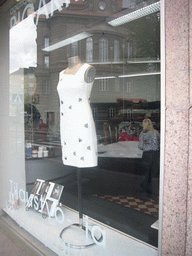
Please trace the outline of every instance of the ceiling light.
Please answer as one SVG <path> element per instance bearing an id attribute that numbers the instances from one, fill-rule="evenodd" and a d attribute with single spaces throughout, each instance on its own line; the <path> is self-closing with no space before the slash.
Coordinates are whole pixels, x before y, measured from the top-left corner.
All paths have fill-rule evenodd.
<path id="1" fill-rule="evenodd" d="M 50 46 L 46 47 L 43 49 L 41 50 L 49 52 L 60 48 L 62 47 L 73 43 L 84 39 L 89 37 L 93 35 L 87 32 L 83 32 L 81 33 L 80 33 L 76 35 L 69 38 L 63 40 Z"/>
<path id="2" fill-rule="evenodd" d="M 108 79 L 118 78 L 115 76 L 104 76 L 102 77 L 95 77 L 95 80 Z"/>
<path id="3" fill-rule="evenodd" d="M 133 77 L 146 76 L 155 75 L 159 75 L 162 73 L 158 72 L 152 72 L 150 73 L 144 73 L 130 74 L 121 75 L 117 76 L 120 78 L 129 77 Z"/>
<path id="4" fill-rule="evenodd" d="M 129 22 L 140 18 L 156 12 L 160 11 L 160 1 L 159 1 L 155 3 L 142 8 L 135 11 L 119 17 L 112 20 L 107 23 L 113 26 L 118 26 Z"/>
<path id="5" fill-rule="evenodd" d="M 153 63 L 160 63 L 161 61 L 159 59 L 155 60 L 139 60 L 135 59 L 137 60 L 128 60 L 127 63 L 130 64 L 136 64 L 140 63 L 138 64 L 143 63 L 141 64 L 146 63 L 148 64 Z"/>
<path id="6" fill-rule="evenodd" d="M 151 72 L 149 73 L 141 73 L 131 74 L 127 74 L 116 76 L 109 76 L 95 77 L 95 80 L 107 79 L 122 78 L 129 77 L 133 77 L 148 76 L 155 75 L 159 75 L 162 73 L 158 72 Z"/>

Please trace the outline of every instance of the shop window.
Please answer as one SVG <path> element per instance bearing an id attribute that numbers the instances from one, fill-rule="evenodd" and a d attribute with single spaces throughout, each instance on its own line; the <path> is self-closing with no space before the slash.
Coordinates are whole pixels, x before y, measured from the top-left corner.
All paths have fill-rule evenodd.
<path id="1" fill-rule="evenodd" d="M 108 42 L 107 38 L 101 38 L 99 44 L 99 54 L 100 62 L 107 62 L 108 60 Z"/>
<path id="2" fill-rule="evenodd" d="M 52 8 L 43 8 L 41 10 L 54 11 L 48 15 L 40 15 L 35 20 L 31 18 L 28 28 L 31 34 L 26 33 L 24 48 L 20 42 L 19 47 L 15 47 L 15 43 L 19 40 L 12 40 L 12 56 L 15 56 L 15 49 L 19 52 L 14 61 L 10 61 L 12 73 L 11 74 L 14 78 L 10 85 L 11 98 L 11 113 L 16 115 L 21 104 L 21 99 L 25 100 L 26 116 L 26 139 L 30 137 L 31 150 L 38 150 L 42 158 L 42 149 L 48 159 L 38 160 L 32 168 L 36 172 L 33 178 L 39 178 L 41 165 L 45 163 L 45 170 L 43 179 L 48 179 L 47 174 L 52 172 L 52 178 L 57 179 L 57 169 L 51 167 L 57 163 L 61 166 L 63 174 L 69 170 L 62 165 L 61 153 L 63 148 L 60 134 L 60 121 L 65 119 L 67 113 L 71 114 L 76 107 L 76 103 L 80 106 L 84 104 L 84 99 L 75 88 L 79 80 L 69 78 L 69 87 L 63 90 L 66 97 L 63 101 L 59 99 L 57 91 L 57 83 L 62 79 L 61 72 L 68 67 L 68 57 L 79 56 L 82 62 L 90 63 L 96 69 L 96 80 L 91 88 L 83 83 L 85 77 L 83 69 L 79 73 L 81 77 L 80 88 L 89 88 L 86 95 L 91 96 L 92 112 L 95 124 L 100 149 L 98 155 L 99 160 L 98 171 L 104 170 L 108 173 L 115 172 L 118 178 L 116 183 L 115 178 L 109 179 L 109 185 L 103 191 L 99 190 L 106 181 L 101 177 L 99 189 L 90 192 L 93 196 L 115 194 L 120 197 L 123 190 L 127 197 L 136 195 L 135 191 L 126 194 L 130 176 L 134 183 L 138 185 L 138 177 L 142 175 L 140 168 L 140 160 L 136 154 L 137 162 L 132 165 L 124 164 L 124 159 L 132 160 L 132 147 L 128 153 L 123 146 L 118 152 L 118 134 L 123 126 L 128 133 L 133 122 L 135 124 L 138 138 L 146 108 L 140 109 L 146 103 L 145 107 L 154 107 L 154 100 L 160 100 L 159 87 L 160 80 L 158 72 L 160 68 L 158 62 L 151 64 L 158 75 L 152 74 L 148 64 L 140 59 L 127 60 L 133 57 L 133 49 L 138 58 L 141 49 L 143 53 L 151 43 L 143 35 L 142 38 L 138 29 L 146 20 L 142 19 L 129 23 L 125 19 L 125 24 L 114 27 L 110 26 L 107 16 L 95 10 L 92 1 L 75 0 L 66 2 L 63 7 L 55 11 L 61 1 L 39 1 L 42 6 L 49 2 Z M 119 22 L 114 17 L 123 15 L 125 8 L 129 8 L 128 12 L 136 5 L 135 0 L 118 1 L 118 7 L 114 4 L 110 6 L 106 4 L 106 14 L 112 17 L 112 22 Z M 38 95 L 34 89 L 29 98 L 22 96 L 22 88 L 28 86 L 34 88 L 36 84 Z M 66 198 L 69 194 L 68 207 L 73 208 L 70 198 L 73 188 L 66 185 Z M 29 73 L 31 66 L 35 75 L 26 80 L 23 74 L 23 67 Z M 89 113 L 85 114 L 84 109 L 78 108 L 78 113 L 74 113 L 74 121 L 81 113 L 83 118 L 89 117 Z M 151 117 L 159 126 L 159 112 L 155 110 Z M 73 126 L 73 122 L 69 122 L 67 129 L 80 131 L 79 124 Z M 128 182 L 120 182 L 121 178 L 117 171 L 125 174 Z M 154 247 L 156 242 L 150 230 L 150 242 Z M 26 172 L 28 174 L 31 161 L 26 162 Z M 154 31 L 153 22 L 151 22 L 151 27 L 147 26 L 147 31 Z M 82 129 L 85 133 L 89 125 L 84 122 Z M 132 230 L 127 235 L 139 234 L 138 230 Z M 119 225 L 115 226 L 116 219 L 110 223 L 113 228 L 117 229 Z M 27 182 L 28 192 L 34 179 Z M 18 17 L 24 7 L 24 3 L 18 11 Z M 141 42 L 147 42 L 141 45 L 137 37 L 141 37 Z M 124 228 L 119 231 L 130 230 L 129 226 Z M 71 175 L 69 182 L 75 183 Z M 39 156 L 30 154 L 31 159 Z M 102 7 L 105 1 L 98 1 Z M 75 131 L 69 138 L 69 143 L 74 135 Z M 115 164 L 111 164 L 114 159 L 118 160 Z M 58 173 L 59 182 L 63 182 Z M 126 212 L 127 219 L 130 218 L 129 213 Z M 74 94 L 78 101 L 73 101 Z M 68 94 L 67 90 L 71 90 L 71 95 Z M 64 204 L 63 196 L 60 202 Z M 142 221 L 145 223 L 145 213 Z M 22 36 L 17 32 L 20 40 Z M 149 237 L 147 233 L 145 243 Z M 106 158 L 110 155 L 111 161 Z M 51 34 L 51 39 L 46 35 Z M 140 187 L 135 187 L 136 192 Z M 155 56 L 148 53 L 147 56 Z M 77 64 L 77 72 L 80 70 Z M 135 141 L 135 149 L 138 149 Z M 56 160 L 52 158 L 60 156 Z M 142 235 L 136 239 L 142 239 Z M 89 15 L 92 10 L 93 16 Z M 146 112 L 149 116 L 151 111 Z M 40 46 L 44 47 L 43 52 Z M 55 2 L 59 4 L 51 5 Z M 154 28 L 158 28 L 157 23 Z M 147 38 L 148 33 L 144 33 Z M 12 66 L 16 63 L 16 68 Z M 17 17 L 13 16 L 14 21 Z M 15 28 L 20 27 L 16 24 Z M 75 151 L 72 156 L 75 157 Z M 117 206 L 113 205 L 115 210 Z M 95 175 L 95 172 L 90 175 Z"/>
<path id="3" fill-rule="evenodd" d="M 109 91 L 108 79 L 101 79 L 99 85 L 99 91 Z"/>
<path id="4" fill-rule="evenodd" d="M 86 61 L 90 63 L 91 62 L 93 62 L 93 41 L 92 37 L 90 37 L 86 39 Z"/>
<path id="5" fill-rule="evenodd" d="M 119 61 L 119 40 L 114 40 L 114 61 Z"/>
<path id="6" fill-rule="evenodd" d="M 48 69 L 49 68 L 50 60 L 48 55 L 47 55 L 45 56 L 44 57 L 44 68 Z"/>
<path id="7" fill-rule="evenodd" d="M 75 42 L 71 44 L 71 57 L 79 55 L 78 54 L 78 42 Z"/>

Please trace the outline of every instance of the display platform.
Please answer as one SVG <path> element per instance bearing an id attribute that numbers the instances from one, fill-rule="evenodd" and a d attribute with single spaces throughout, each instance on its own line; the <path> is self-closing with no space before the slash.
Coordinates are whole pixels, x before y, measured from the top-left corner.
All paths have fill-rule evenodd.
<path id="1" fill-rule="evenodd" d="M 91 218 L 84 216 L 84 225 L 88 231 L 90 230 L 92 237 L 88 237 L 88 232 L 80 232 L 76 229 L 65 234 L 66 244 L 60 237 L 62 230 L 74 223 L 78 223 L 78 212 L 64 206 L 61 206 L 57 209 L 55 218 L 48 217 L 44 220 L 41 214 L 32 209 L 26 212 L 24 203 L 17 206 L 17 210 L 12 207 L 8 207 L 4 210 L 12 219 L 16 221 L 18 225 L 22 227 L 58 255 L 76 255 L 89 256 L 93 255 L 109 256 L 107 255 L 138 256 L 143 255 L 154 256 L 158 255 L 158 250 L 155 248 L 136 239 L 108 226 L 101 223 Z M 81 244 L 88 240 L 89 239 L 94 240 L 94 245 L 87 247 L 83 249 L 79 249 L 69 246 L 69 244 Z M 101 235 L 102 233 L 103 239 L 100 241 L 95 238 Z"/>
<path id="2" fill-rule="evenodd" d="M 142 153 L 143 151 L 138 148 L 138 142 L 136 141 L 118 141 L 120 142 L 105 145 L 103 144 L 98 145 L 98 165 L 101 169 L 105 169 L 118 172 L 122 172 L 134 174 L 138 175 L 142 175 L 141 170 L 141 163 Z"/>
<path id="3" fill-rule="evenodd" d="M 105 144 L 107 145 L 102 144 L 98 145 L 98 156 L 101 157 L 122 158 L 137 159 L 141 159 L 142 157 L 142 153 L 143 151 L 138 148 L 138 142 L 136 141 L 118 141 L 120 142 L 109 144 Z"/>

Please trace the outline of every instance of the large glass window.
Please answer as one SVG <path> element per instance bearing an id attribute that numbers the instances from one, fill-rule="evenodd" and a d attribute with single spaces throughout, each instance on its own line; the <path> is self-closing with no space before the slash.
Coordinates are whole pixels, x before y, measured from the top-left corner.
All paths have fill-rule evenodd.
<path id="1" fill-rule="evenodd" d="M 10 113 L 15 118 L 12 123 L 16 123 L 17 117 L 23 117 L 24 127 L 24 142 L 17 140 L 20 146 L 25 144 L 25 150 L 24 154 L 27 191 L 31 194 L 36 178 L 57 183 L 65 188 L 60 198 L 61 203 L 70 208 L 77 210 L 78 189 L 77 166 L 63 164 L 67 157 L 63 148 L 73 150 L 69 158 L 73 159 L 78 155 L 76 142 L 83 142 L 80 146 L 83 153 L 84 147 L 89 151 L 92 147 L 86 143 L 91 141 L 90 136 L 96 131 L 96 155 L 99 165 L 82 168 L 82 198 L 89 201 L 83 209 L 84 213 L 93 218 L 153 246 L 157 247 L 158 234 L 156 230 L 151 229 L 151 224 L 158 220 L 158 202 L 151 199 L 152 183 L 148 189 L 148 196 L 145 202 L 141 200 L 140 186 L 143 176 L 141 164 L 143 151 L 138 148 L 139 137 L 143 128 L 142 123 L 145 118 L 150 119 L 155 129 L 160 132 L 160 58 L 159 7 L 150 13 L 143 8 L 159 2 L 153 1 L 110 1 L 106 0 L 102 1 L 41 1 L 35 0 L 22 2 L 11 9 L 10 50 Z M 88 137 L 83 137 L 86 131 L 82 133 L 79 122 L 85 121 L 83 129 L 89 130 Z M 65 133 L 69 136 L 68 141 L 64 141 Z M 78 134 L 79 136 L 75 143 L 73 138 Z M 73 118 L 69 111 L 73 114 L 74 108 L 76 112 Z M 59 83 L 65 80 L 60 89 Z M 87 122 L 92 119 L 91 127 Z M 63 88 L 62 94 L 57 93 Z M 80 161 L 84 161 L 83 155 Z M 89 112 L 84 111 L 89 108 Z M 51 194 L 48 203 L 50 203 Z"/>

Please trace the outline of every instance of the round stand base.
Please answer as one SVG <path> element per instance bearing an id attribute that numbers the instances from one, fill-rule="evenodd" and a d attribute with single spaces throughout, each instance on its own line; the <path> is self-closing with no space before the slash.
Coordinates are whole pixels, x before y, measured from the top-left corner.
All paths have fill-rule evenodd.
<path id="1" fill-rule="evenodd" d="M 95 245 L 95 243 L 92 237 L 91 231 L 84 226 L 80 224 L 75 223 L 69 226 L 68 226 L 62 230 L 60 234 L 60 238 L 64 241 L 66 246 L 70 246 L 71 248 L 82 249 Z M 99 237 L 94 236 L 94 238 L 97 242 L 101 242 L 103 238 L 102 234 L 100 234 Z M 65 238 L 66 237 L 68 238 Z"/>

